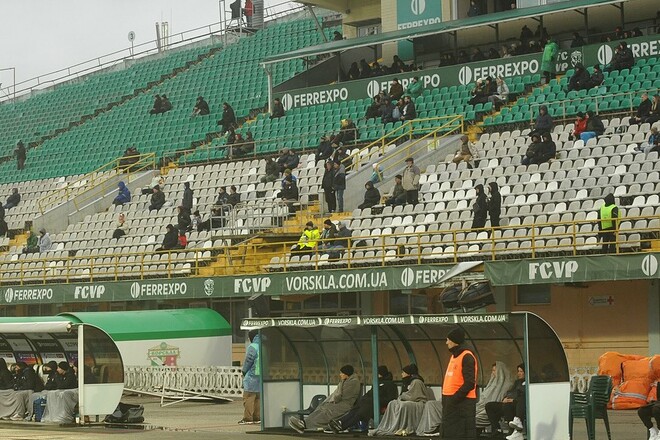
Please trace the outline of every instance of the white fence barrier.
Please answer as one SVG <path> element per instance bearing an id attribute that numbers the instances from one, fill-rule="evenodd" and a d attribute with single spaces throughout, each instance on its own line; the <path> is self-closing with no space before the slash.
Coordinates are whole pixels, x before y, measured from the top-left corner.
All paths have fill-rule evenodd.
<path id="1" fill-rule="evenodd" d="M 132 390 L 159 394 L 169 390 L 180 390 L 209 395 L 233 398 L 242 396 L 242 372 L 240 367 L 222 367 L 218 366 L 196 367 L 161 367 L 125 366 L 125 388 Z"/>

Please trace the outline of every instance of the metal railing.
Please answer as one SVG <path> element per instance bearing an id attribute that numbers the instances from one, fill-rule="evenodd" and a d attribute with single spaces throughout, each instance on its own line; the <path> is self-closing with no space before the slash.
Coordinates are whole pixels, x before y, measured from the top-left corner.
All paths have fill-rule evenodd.
<path id="1" fill-rule="evenodd" d="M 98 196 L 98 194 L 83 196 L 84 193 L 90 193 L 91 191 L 100 187 L 108 192 L 113 188 L 110 183 L 112 178 L 121 173 L 125 173 L 126 182 L 130 182 L 137 173 L 150 169 L 155 169 L 156 162 L 154 153 L 147 153 L 136 156 L 126 156 L 115 159 L 89 173 L 69 183 L 65 186 L 46 195 L 37 200 L 37 205 L 41 215 L 54 207 L 72 199 L 76 210 L 85 205 Z"/>
<path id="2" fill-rule="evenodd" d="M 271 271 L 319 270 L 334 266 L 349 269 L 370 266 L 390 266 L 429 263 L 453 263 L 464 260 L 493 260 L 598 254 L 602 252 L 597 229 L 584 229 L 584 225 L 597 225 L 597 219 L 556 223 L 535 223 L 494 228 L 445 230 L 402 233 L 376 233 L 371 229 L 366 229 L 347 239 L 347 246 L 337 246 L 336 240 L 319 240 L 318 245 L 306 255 L 290 252 L 297 240 L 271 243 L 246 241 L 233 245 L 224 241 L 222 246 L 163 251 L 116 253 L 111 248 L 94 255 L 55 258 L 47 256 L 35 259 L 19 258 L 13 262 L 5 262 L 0 267 L 0 284 L 44 284 L 50 282 L 74 282 L 104 280 L 117 281 L 124 279 L 168 278 L 198 275 L 200 269 L 214 262 L 214 273 L 224 275 L 255 274 Z M 660 240 L 660 216 L 620 217 L 615 234 L 614 255 L 649 249 Z M 643 228 L 635 225 L 641 219 L 648 223 Z M 189 267 L 184 269 L 176 265 L 188 263 Z M 513 248 L 507 245 L 514 242 L 519 244 Z M 545 233 L 545 228 L 550 228 L 550 233 Z"/>

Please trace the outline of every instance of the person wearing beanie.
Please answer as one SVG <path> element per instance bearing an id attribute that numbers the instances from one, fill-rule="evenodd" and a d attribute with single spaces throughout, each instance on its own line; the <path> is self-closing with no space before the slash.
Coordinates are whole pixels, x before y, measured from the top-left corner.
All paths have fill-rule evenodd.
<path id="1" fill-rule="evenodd" d="M 347 413 L 354 405 L 360 394 L 361 386 L 359 378 L 354 373 L 354 369 L 352 365 L 345 365 L 340 368 L 339 376 L 340 380 L 336 390 L 311 413 L 304 421 L 300 418 L 294 416 L 289 419 L 288 425 L 298 433 L 302 433 L 307 429 L 315 431 L 323 431 L 333 419 L 337 419 Z"/>
<path id="2" fill-rule="evenodd" d="M 574 123 L 574 128 L 570 134 L 569 139 L 576 140 L 580 138 L 581 133 L 586 132 L 587 124 L 587 120 L 586 115 L 582 112 L 578 112 L 576 115 L 576 119 Z"/>
<path id="3" fill-rule="evenodd" d="M 607 72 L 616 71 L 632 68 L 635 62 L 633 53 L 625 41 L 621 41 L 616 48 L 610 64 L 606 70 Z"/>
<path id="4" fill-rule="evenodd" d="M 405 205 L 406 203 L 406 192 L 403 187 L 402 182 L 403 177 L 400 173 L 395 176 L 395 181 L 390 193 L 385 196 L 386 198 L 385 204 L 388 206 Z"/>
<path id="5" fill-rule="evenodd" d="M 476 356 L 468 348 L 463 345 L 465 340 L 465 333 L 461 327 L 454 327 L 447 335 L 446 344 L 451 354 L 449 362 L 447 366 L 442 389 L 442 438 L 449 439 L 477 439 L 476 425 L 477 381 L 478 373 Z"/>
<path id="6" fill-rule="evenodd" d="M 365 184 L 365 190 L 364 201 L 357 208 L 362 209 L 370 208 L 380 203 L 381 196 L 379 191 L 374 185 L 372 181 L 367 181 Z"/>
<path id="7" fill-rule="evenodd" d="M 291 251 L 300 255 L 309 255 L 313 254 L 316 248 L 318 240 L 319 240 L 321 235 L 318 229 L 313 222 L 309 221 L 306 224 L 305 228 L 302 233 L 297 244 L 292 247 Z"/>
<path id="8" fill-rule="evenodd" d="M 251 330 L 248 335 L 250 343 L 247 348 L 244 362 L 242 367 L 243 381 L 243 401 L 244 411 L 243 418 L 237 423 L 242 425 L 249 424 L 256 424 L 260 423 L 260 402 L 261 380 L 261 370 L 259 362 L 259 355 L 261 344 L 261 337 L 257 330 Z"/>
<path id="9" fill-rule="evenodd" d="M 29 421 L 32 420 L 34 409 L 34 402 L 47 396 L 48 392 L 57 390 L 62 377 L 58 373 L 58 362 L 52 360 L 42 366 L 42 374 L 47 374 L 47 378 L 43 390 L 32 393 L 28 396 L 26 396 L 27 400 L 25 401 L 26 405 L 26 411 L 25 420 Z"/>
<path id="10" fill-rule="evenodd" d="M 43 364 L 42 371 L 43 373 L 48 375 L 44 388 L 46 390 L 52 390 L 57 389 L 58 373 L 57 368 L 58 370 L 58 365 L 56 361 L 50 361 L 44 365 Z"/>
<path id="11" fill-rule="evenodd" d="M 373 397 L 373 389 L 371 389 L 357 400 L 355 404 L 351 410 L 339 419 L 331 420 L 329 424 L 330 430 L 335 433 L 345 432 L 347 430 L 351 430 L 354 432 L 364 432 L 369 421 L 374 416 Z M 398 390 L 396 385 L 393 381 L 393 377 L 386 365 L 380 365 L 377 370 L 378 378 L 378 385 L 379 407 L 385 409 L 389 402 L 397 398 Z"/>
<path id="12" fill-rule="evenodd" d="M 330 219 L 326 219 L 323 224 L 323 230 L 320 235 L 321 243 L 319 246 L 319 249 L 328 250 L 335 246 L 335 239 L 337 236 L 338 232 L 337 228 L 334 224 Z"/>
<path id="13" fill-rule="evenodd" d="M 397 399 L 390 402 L 377 428 L 369 435 L 378 436 L 407 436 L 415 433 L 422 416 L 426 402 L 434 399 L 432 392 L 425 384 L 423 379 L 419 374 L 418 368 L 416 364 L 411 364 L 402 368 L 402 392 Z"/>
<path id="14" fill-rule="evenodd" d="M 593 71 L 590 76 L 588 84 L 589 88 L 598 87 L 604 82 L 604 75 L 599 64 L 595 64 L 593 67 Z"/>
<path id="15" fill-rule="evenodd" d="M 73 389 L 78 387 L 77 379 L 74 371 L 67 362 L 63 361 L 58 364 L 57 371 L 58 375 L 57 384 L 57 389 L 61 390 L 68 389 Z"/>

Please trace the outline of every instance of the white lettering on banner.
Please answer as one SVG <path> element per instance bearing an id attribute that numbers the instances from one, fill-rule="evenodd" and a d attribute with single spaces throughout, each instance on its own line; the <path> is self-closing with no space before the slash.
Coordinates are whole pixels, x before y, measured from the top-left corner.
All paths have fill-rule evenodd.
<path id="1" fill-rule="evenodd" d="M 451 322 L 451 321 L 449 316 L 420 316 L 418 319 L 418 323 L 421 324 L 434 324 L 447 323 Z"/>
<path id="2" fill-rule="evenodd" d="M 141 296 L 168 296 L 185 295 L 187 291 L 187 283 L 183 282 L 163 283 L 156 284 L 148 283 L 141 284 L 135 281 L 131 286 L 130 293 L 132 298 L 136 299 Z"/>
<path id="3" fill-rule="evenodd" d="M 538 274 L 541 279 L 562 278 L 570 279 L 579 267 L 578 262 L 574 260 L 570 260 L 566 261 L 559 261 L 536 263 L 529 263 L 529 279 L 532 280 L 536 279 Z"/>
<path id="4" fill-rule="evenodd" d="M 94 286 L 93 284 L 88 286 L 76 286 L 74 290 L 74 299 L 100 299 L 105 292 L 105 286 L 103 285 Z"/>
<path id="5" fill-rule="evenodd" d="M 530 60 L 501 64 L 487 65 L 471 69 L 468 65 L 463 67 L 459 70 L 459 81 L 462 85 L 466 85 L 473 81 L 484 79 L 489 76 L 493 78 L 498 77 L 506 78 L 537 73 L 540 67 L 538 60 Z"/>
<path id="6" fill-rule="evenodd" d="M 297 276 L 289 276 L 285 280 L 287 292 L 311 292 L 319 290 L 330 290 L 339 289 L 343 290 L 388 288 L 388 281 L 385 272 L 379 271 L 375 271 L 370 273 L 345 273 L 338 276 L 334 274 L 321 274 Z"/>
<path id="7" fill-rule="evenodd" d="M 8 303 L 17 302 L 49 300 L 53 298 L 53 292 L 52 288 L 19 289 L 8 288 L 5 292 L 5 302 Z"/>
<path id="8" fill-rule="evenodd" d="M 407 318 L 403 317 L 387 316 L 386 317 L 362 318 L 362 324 L 367 325 L 390 324 L 405 324 Z"/>
<path id="9" fill-rule="evenodd" d="M 486 323 L 501 322 L 505 322 L 509 319 L 507 315 L 501 314 L 503 315 L 489 315 L 467 316 L 458 316 L 458 323 Z"/>
<path id="10" fill-rule="evenodd" d="M 407 29 L 424 26 L 434 24 L 441 23 L 442 19 L 439 17 L 433 17 L 431 18 L 422 19 L 404 23 L 400 23 L 396 26 L 399 30 L 403 29 Z"/>
<path id="11" fill-rule="evenodd" d="M 660 40 L 654 40 L 652 41 L 648 41 L 630 44 L 629 46 L 635 58 L 654 56 L 658 55 L 660 52 Z"/>
<path id="12" fill-rule="evenodd" d="M 445 275 L 446 270 L 440 269 L 421 269 L 415 270 L 411 268 L 405 268 L 401 275 L 401 282 L 404 287 L 408 287 L 420 285 L 427 286 L 436 283 L 441 277 Z"/>
<path id="13" fill-rule="evenodd" d="M 322 90 L 294 95 L 286 94 L 282 97 L 283 105 L 286 110 L 294 107 L 303 107 L 322 104 L 331 103 L 342 101 L 346 101 L 349 96 L 348 88 L 338 88 L 334 89 Z"/>
<path id="14" fill-rule="evenodd" d="M 323 320 L 324 325 L 349 325 L 353 323 L 353 318 L 342 318 L 328 317 Z"/>
<path id="15" fill-rule="evenodd" d="M 318 319 L 308 318 L 302 318 L 298 319 L 276 319 L 276 325 L 281 326 L 314 326 L 319 324 Z"/>
<path id="16" fill-rule="evenodd" d="M 243 293 L 265 293 L 271 284 L 271 280 L 270 277 L 253 277 L 249 278 L 238 278 L 234 280 L 234 294 Z"/>

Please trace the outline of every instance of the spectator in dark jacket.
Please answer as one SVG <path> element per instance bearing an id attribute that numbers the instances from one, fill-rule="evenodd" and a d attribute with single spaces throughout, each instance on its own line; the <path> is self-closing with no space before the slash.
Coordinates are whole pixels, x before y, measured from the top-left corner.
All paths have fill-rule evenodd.
<path id="1" fill-rule="evenodd" d="M 280 168 L 278 164 L 273 157 L 267 159 L 265 167 L 265 176 L 261 180 L 263 183 L 272 182 L 278 179 L 280 172 Z"/>
<path id="2" fill-rule="evenodd" d="M 556 157 L 556 145 L 553 140 L 550 133 L 542 133 L 542 139 L 540 151 L 538 153 L 538 159 L 537 164 L 544 163 Z"/>
<path id="3" fill-rule="evenodd" d="M 337 202 L 337 212 L 343 212 L 344 210 L 343 195 L 346 188 L 346 170 L 344 166 L 340 160 L 335 160 L 333 166 L 334 170 L 333 189 L 334 190 Z"/>
<path id="4" fill-rule="evenodd" d="M 172 104 L 167 96 L 168 95 L 163 94 L 161 98 L 162 98 L 161 103 L 161 113 L 164 113 L 171 110 L 173 108 Z"/>
<path id="5" fill-rule="evenodd" d="M 554 122 L 552 117 L 548 114 L 548 110 L 546 105 L 541 105 L 539 108 L 539 113 L 536 119 L 534 127 L 534 131 L 538 133 L 551 132 L 554 126 Z"/>
<path id="6" fill-rule="evenodd" d="M 297 179 L 292 175 L 290 170 L 286 169 L 285 172 L 285 176 L 282 181 L 282 190 L 278 193 L 278 197 L 284 200 L 298 200 L 299 196 L 299 191 L 297 185 Z"/>
<path id="7" fill-rule="evenodd" d="M 388 93 L 391 98 L 395 100 L 399 100 L 402 97 L 403 93 L 403 87 L 400 83 L 398 79 L 399 78 L 394 78 L 390 86 L 389 93 Z"/>
<path id="8" fill-rule="evenodd" d="M 490 402 L 486 403 L 485 408 L 487 415 L 492 427 L 492 436 L 497 436 L 500 432 L 500 419 L 503 418 L 508 422 L 510 421 L 517 429 L 519 425 L 521 430 L 523 422 L 526 418 L 525 365 L 520 363 L 517 368 L 517 379 L 505 395 L 501 402 Z M 520 436 L 514 438 L 523 438 L 520 432 Z"/>
<path id="9" fill-rule="evenodd" d="M 604 80 L 604 76 L 602 72 L 602 70 L 599 64 L 595 64 L 593 67 L 593 72 L 590 76 L 590 77 L 588 85 L 589 88 L 598 87 L 602 84 Z"/>
<path id="10" fill-rule="evenodd" d="M 612 60 L 609 66 L 606 70 L 609 71 L 618 71 L 624 69 L 628 69 L 634 66 L 634 57 L 631 49 L 627 45 L 626 41 L 621 41 L 615 50 Z"/>
<path id="11" fill-rule="evenodd" d="M 44 390 L 55 390 L 59 388 L 57 388 L 58 382 L 58 366 L 56 361 L 50 361 L 42 366 L 42 373 L 47 375 L 47 379 L 44 386 Z"/>
<path id="12" fill-rule="evenodd" d="M 647 93 L 643 93 L 641 96 L 641 101 L 637 109 L 635 116 L 630 119 L 630 124 L 633 125 L 640 124 L 646 121 L 650 113 L 652 104 L 649 98 Z"/>
<path id="13" fill-rule="evenodd" d="M 490 223 L 491 227 L 500 227 L 501 203 L 501 193 L 500 195 L 497 182 L 493 182 L 488 183 L 490 196 L 487 201 L 488 212 L 490 219 Z"/>
<path id="14" fill-rule="evenodd" d="M 190 213 L 186 209 L 181 206 L 177 207 L 178 212 L 177 216 L 178 228 L 177 228 L 180 232 L 181 230 L 186 231 L 191 225 L 191 220 Z"/>
<path id="15" fill-rule="evenodd" d="M 599 136 L 603 134 L 605 130 L 604 125 L 602 121 L 599 116 L 592 111 L 587 111 L 587 126 L 585 131 L 580 134 L 580 138 L 586 143 L 590 139 Z"/>
<path id="16" fill-rule="evenodd" d="M 360 78 L 360 70 L 358 66 L 357 62 L 353 62 L 351 65 L 347 75 L 349 80 L 355 80 Z"/>
<path id="17" fill-rule="evenodd" d="M 63 361 L 58 364 L 57 369 L 57 373 L 59 377 L 57 379 L 57 389 L 63 390 L 66 389 L 74 389 L 78 387 L 77 378 L 73 370 L 67 362 Z"/>
<path id="18" fill-rule="evenodd" d="M 337 145 L 350 143 L 354 141 L 358 138 L 358 131 L 356 127 L 354 122 L 350 119 L 343 119 L 341 122 L 341 127 L 339 133 L 331 140 L 331 144 L 335 144 Z"/>
<path id="19" fill-rule="evenodd" d="M 525 156 L 522 158 L 521 165 L 537 164 L 539 160 L 542 149 L 541 137 L 539 133 L 533 132 L 531 136 L 532 143 L 528 147 L 526 151 Z"/>
<path id="20" fill-rule="evenodd" d="M 324 161 L 329 159 L 332 155 L 333 149 L 329 140 L 326 136 L 321 136 L 319 145 L 317 148 L 315 158 L 318 161 L 322 160 Z"/>
<path id="21" fill-rule="evenodd" d="M 230 192 L 227 201 L 232 207 L 235 207 L 239 202 L 240 204 L 240 195 L 237 191 L 237 187 L 235 185 L 231 185 L 233 186 L 230 186 Z"/>
<path id="22" fill-rule="evenodd" d="M 402 113 L 401 120 L 406 121 L 415 119 L 417 117 L 415 105 L 411 99 L 409 95 L 404 98 L 404 105 Z"/>
<path id="23" fill-rule="evenodd" d="M 24 362 L 20 361 L 15 364 L 14 377 L 14 390 L 18 391 L 21 390 L 25 390 L 40 391 L 41 385 L 35 371 Z"/>
<path id="24" fill-rule="evenodd" d="M 325 161 L 325 168 L 322 180 L 321 186 L 324 192 L 324 196 L 327 206 L 328 212 L 331 213 L 335 212 L 336 208 L 336 200 L 335 193 L 333 188 L 334 174 L 333 161 Z"/>
<path id="25" fill-rule="evenodd" d="M 289 149 L 286 155 L 284 155 L 281 171 L 284 172 L 285 169 L 293 170 L 298 167 L 300 161 L 300 157 L 294 150 Z"/>
<path id="26" fill-rule="evenodd" d="M 568 88 L 569 91 L 573 90 L 577 91 L 590 88 L 589 84 L 590 79 L 589 75 L 587 71 L 582 64 L 578 64 L 575 69 L 574 73 L 571 77 L 569 81 Z"/>
<path id="27" fill-rule="evenodd" d="M 152 109 L 148 112 L 151 114 L 158 114 L 162 112 L 162 100 L 160 96 L 161 95 L 156 94 L 154 98 L 154 103 Z"/>
<path id="28" fill-rule="evenodd" d="M 8 197 L 6 202 L 4 206 L 5 209 L 8 210 L 16 206 L 20 203 L 21 197 L 18 191 L 18 188 L 13 188 L 12 191 L 11 195 Z"/>
<path id="29" fill-rule="evenodd" d="M 236 124 L 236 117 L 233 109 L 227 102 L 223 102 L 223 111 L 222 118 L 216 123 L 221 126 L 220 136 L 224 135 L 231 128 L 235 128 Z"/>
<path id="30" fill-rule="evenodd" d="M 19 140 L 14 151 L 17 159 L 17 169 L 19 170 L 23 170 L 26 159 L 26 149 L 22 141 Z"/>
<path id="31" fill-rule="evenodd" d="M 131 196 L 130 192 L 128 188 L 122 180 L 118 184 L 118 195 L 114 198 L 113 203 L 115 205 L 123 205 L 131 201 Z"/>
<path id="32" fill-rule="evenodd" d="M 198 97 L 191 116 L 194 117 L 199 115 L 201 116 L 210 114 L 210 111 L 208 103 L 206 102 L 202 96 L 198 96 Z"/>
<path id="33" fill-rule="evenodd" d="M 583 37 L 577 32 L 573 32 L 573 38 L 571 41 L 571 48 L 575 48 L 584 46 L 586 44 Z"/>
<path id="34" fill-rule="evenodd" d="M 358 206 L 359 210 L 360 209 L 370 208 L 380 203 L 380 193 L 378 189 L 374 187 L 373 182 L 369 181 L 365 183 L 365 192 L 364 199 L 363 203 Z"/>
<path id="35" fill-rule="evenodd" d="M 185 181 L 184 186 L 183 198 L 181 206 L 186 209 L 188 213 L 192 212 L 193 204 L 193 191 L 190 187 L 190 182 L 186 182 Z"/>
<path id="36" fill-rule="evenodd" d="M 365 59 L 361 59 L 360 64 L 360 77 L 361 79 L 368 78 L 372 76 L 372 73 L 371 68 Z"/>
<path id="37" fill-rule="evenodd" d="M 153 189 L 153 193 L 151 197 L 151 202 L 148 210 L 159 210 L 165 203 L 165 195 L 161 190 L 159 185 L 156 185 Z"/>
<path id="38" fill-rule="evenodd" d="M 285 111 L 280 99 L 279 98 L 275 98 L 273 102 L 272 110 L 270 118 L 271 119 L 284 117 L 285 115 Z"/>
<path id="39" fill-rule="evenodd" d="M 14 379 L 12 374 L 7 367 L 6 362 L 4 358 L 0 358 L 0 390 L 9 390 L 13 389 L 14 385 Z"/>
<path id="40" fill-rule="evenodd" d="M 162 251 L 175 249 L 178 244 L 178 236 L 177 231 L 171 223 L 166 226 L 166 233 L 163 240 L 162 246 L 155 251 Z"/>
<path id="41" fill-rule="evenodd" d="M 483 185 L 479 184 L 475 186 L 477 199 L 475 201 L 473 205 L 473 221 L 471 229 L 477 229 L 484 228 L 488 212 L 487 199 L 486 195 L 484 191 Z"/>
<path id="42" fill-rule="evenodd" d="M 344 249 L 349 249 L 349 241 L 352 235 L 352 231 L 347 228 L 345 222 L 338 222 L 337 226 L 338 228 L 337 239 L 335 242 L 336 246 L 338 246 Z"/>

